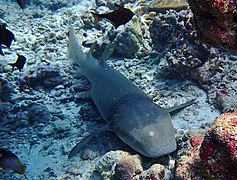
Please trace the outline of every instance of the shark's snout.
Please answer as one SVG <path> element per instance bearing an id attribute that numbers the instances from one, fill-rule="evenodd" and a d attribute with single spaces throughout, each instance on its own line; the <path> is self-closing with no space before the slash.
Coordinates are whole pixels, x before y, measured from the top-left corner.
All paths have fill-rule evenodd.
<path id="1" fill-rule="evenodd" d="M 149 100 L 137 100 L 128 101 L 127 103 L 120 106 L 115 117 L 113 128 L 116 133 L 120 138 L 123 141 L 130 146 L 135 150 L 148 157 L 159 157 L 170 153 L 174 151 L 177 147 L 175 137 L 174 129 L 171 122 L 171 118 L 169 113 Z"/>

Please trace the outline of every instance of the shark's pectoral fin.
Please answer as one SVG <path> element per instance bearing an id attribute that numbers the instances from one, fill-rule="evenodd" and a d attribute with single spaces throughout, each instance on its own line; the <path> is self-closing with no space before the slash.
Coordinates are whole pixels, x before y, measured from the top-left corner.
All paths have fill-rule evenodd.
<path id="1" fill-rule="evenodd" d="M 75 146 L 73 148 L 70 152 L 68 156 L 69 159 L 79 153 L 82 149 L 95 135 L 94 133 L 89 135 L 81 141 Z"/>
<path id="2" fill-rule="evenodd" d="M 116 48 L 117 44 L 114 42 L 110 44 L 108 44 L 106 48 L 102 54 L 100 61 L 100 63 L 104 63 L 107 59 L 108 61 L 108 59 L 112 53 L 113 53 L 115 48 Z"/>
<path id="3" fill-rule="evenodd" d="M 113 131 L 111 127 L 111 123 L 109 123 L 105 125 L 98 130 L 93 133 L 90 134 L 81 141 L 75 146 L 73 148 L 70 152 L 68 156 L 69 159 L 79 153 L 92 138 L 98 134 L 105 131 Z"/>
<path id="4" fill-rule="evenodd" d="M 166 111 L 172 114 L 173 113 L 178 110 L 180 110 L 193 104 L 194 104 L 194 103 L 196 99 L 194 99 L 192 100 L 187 102 L 180 105 L 168 108 L 165 109 Z"/>

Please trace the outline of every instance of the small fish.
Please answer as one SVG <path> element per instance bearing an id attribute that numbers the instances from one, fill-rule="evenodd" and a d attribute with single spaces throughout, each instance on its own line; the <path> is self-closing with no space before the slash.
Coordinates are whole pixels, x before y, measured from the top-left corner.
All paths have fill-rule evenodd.
<path id="1" fill-rule="evenodd" d="M 15 173 L 22 174 L 24 175 L 27 180 L 26 174 L 25 176 L 25 172 L 26 166 L 23 165 L 15 154 L 12 153 L 12 152 L 2 148 L 0 148 L 0 167 L 5 170 L 8 169 L 13 170 Z"/>
<path id="2" fill-rule="evenodd" d="M 22 9 L 24 9 L 26 6 L 27 0 L 17 0 L 17 2 L 21 8 Z"/>
<path id="3" fill-rule="evenodd" d="M 105 14 L 99 14 L 92 12 L 93 15 L 95 19 L 95 22 L 97 22 L 102 19 L 105 18 L 109 20 L 113 25 L 116 28 L 118 28 L 120 25 L 125 24 L 131 20 L 134 14 L 131 10 L 123 7 L 115 3 L 114 4 L 116 9 L 113 11 L 109 13 Z"/>
<path id="4" fill-rule="evenodd" d="M 9 48 L 10 49 L 11 44 L 13 40 L 15 40 L 14 34 L 10 31 L 11 30 L 6 29 L 6 23 L 1 23 L 0 26 L 0 54 L 4 56 L 4 52 L 3 54 L 1 45 L 3 44 Z"/>
<path id="5" fill-rule="evenodd" d="M 13 67 L 17 67 L 20 72 L 23 68 L 26 61 L 26 58 L 22 55 L 17 54 L 18 57 L 15 63 L 7 63 L 12 66 L 12 70 L 15 68 Z"/>

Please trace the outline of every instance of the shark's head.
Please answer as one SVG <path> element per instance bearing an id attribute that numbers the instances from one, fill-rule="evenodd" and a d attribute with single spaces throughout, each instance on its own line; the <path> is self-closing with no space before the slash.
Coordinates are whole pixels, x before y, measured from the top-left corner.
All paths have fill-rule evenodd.
<path id="1" fill-rule="evenodd" d="M 114 130 L 121 140 L 140 153 L 148 157 L 159 157 L 170 153 L 176 150 L 177 147 L 175 137 L 174 129 L 171 122 L 171 118 L 168 112 L 163 109 L 148 99 L 141 98 L 126 98 L 126 102 L 119 105 L 114 116 L 113 125 Z"/>

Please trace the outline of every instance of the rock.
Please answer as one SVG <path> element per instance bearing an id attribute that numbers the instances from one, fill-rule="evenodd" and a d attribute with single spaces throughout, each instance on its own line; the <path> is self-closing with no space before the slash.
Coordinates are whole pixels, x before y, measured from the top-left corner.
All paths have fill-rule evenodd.
<path id="1" fill-rule="evenodd" d="M 51 115 L 49 110 L 45 105 L 34 103 L 33 103 L 29 105 L 27 109 L 28 113 L 28 116 L 30 124 L 34 124 L 45 123 L 45 124 L 49 123 L 52 119 L 52 115 Z"/>
<path id="2" fill-rule="evenodd" d="M 96 170 L 100 173 L 103 179 L 124 180 L 129 180 L 142 179 L 147 180 L 170 179 L 172 175 L 171 176 L 171 171 L 172 171 L 174 167 L 171 167 L 166 168 L 166 167 L 160 164 L 154 164 L 148 169 L 144 171 L 142 165 L 141 159 L 139 155 L 130 155 L 129 153 L 119 150 L 117 151 L 111 151 L 107 153 L 101 158 L 99 162 L 96 166 Z M 174 166 L 174 159 L 173 161 L 173 166 Z M 171 163 L 171 161 L 168 162 Z"/>
<path id="3" fill-rule="evenodd" d="M 47 88 L 51 89 L 59 85 L 59 84 L 63 84 L 64 80 L 64 78 L 61 78 L 60 75 L 60 68 L 56 65 L 54 65 L 43 62 L 43 63 L 36 65 L 24 73 L 20 78 L 20 82 L 22 89 L 29 87 L 35 88 L 37 86 L 44 86 L 42 87 Z"/>
<path id="4" fill-rule="evenodd" d="M 190 6 L 192 11 L 196 30 L 200 39 L 205 43 L 211 45 L 215 47 L 220 47 L 232 51 L 237 51 L 237 42 L 236 11 L 236 0 L 229 1 L 221 0 L 205 0 L 201 1 L 197 0 L 187 0 Z"/>
<path id="5" fill-rule="evenodd" d="M 10 98 L 11 93 L 13 90 L 11 84 L 2 76 L 0 76 L 0 101 L 5 102 L 9 100 Z"/>
<path id="6" fill-rule="evenodd" d="M 53 125 L 55 133 L 61 133 L 66 131 L 70 131 L 71 127 L 69 123 L 67 122 L 69 121 L 62 120 L 56 117 L 54 117 L 55 121 L 54 120 Z"/>
<path id="7" fill-rule="evenodd" d="M 218 93 L 216 97 L 218 104 L 219 105 L 221 110 L 223 111 L 221 112 L 237 112 L 237 103 L 236 105 L 237 99 L 237 95 L 229 94 L 231 93 L 227 94 L 227 92 L 223 92 L 217 91 L 217 93 Z M 235 93 L 237 92 L 232 92 Z"/>
<path id="8" fill-rule="evenodd" d="M 80 108 L 79 113 L 80 114 L 82 119 L 86 121 L 99 121 L 101 120 L 101 116 L 100 116 L 99 112 L 93 103 L 89 102 L 90 103 L 86 103 Z"/>
<path id="9" fill-rule="evenodd" d="M 95 3 L 97 7 L 100 6 L 106 6 L 110 8 L 113 8 L 114 4 L 115 3 L 111 0 L 95 0 Z M 119 2 L 118 2 L 116 3 L 121 3 Z"/>
<path id="10" fill-rule="evenodd" d="M 13 106 L 11 103 L 7 102 L 1 102 L 0 100 L 0 122 L 2 122 L 7 121 L 7 120 L 10 116 L 12 112 Z"/>
<path id="11" fill-rule="evenodd" d="M 89 149 L 86 149 L 82 151 L 81 158 L 84 160 L 92 160 L 96 158 L 97 156 L 97 154 L 93 151 Z"/>
<path id="12" fill-rule="evenodd" d="M 49 137 L 53 136 L 54 133 L 52 124 L 49 124 L 43 128 L 43 130 L 38 133 L 37 136 L 41 138 L 45 138 L 51 136 Z"/>
<path id="13" fill-rule="evenodd" d="M 177 12 L 173 10 L 169 10 L 165 13 L 159 13 L 153 20 L 149 27 L 150 34 L 152 41 L 152 45 L 155 50 L 161 55 L 157 56 L 161 59 L 166 59 L 169 66 L 169 70 L 165 71 L 171 74 L 172 70 L 176 73 L 172 76 L 178 77 L 176 76 L 178 75 L 184 78 L 196 79 L 200 77 L 194 76 L 197 74 L 196 72 L 199 67 L 202 67 L 205 62 L 208 62 L 204 70 L 210 73 L 207 69 L 209 70 L 213 62 L 207 60 L 217 56 L 213 53 L 206 47 L 201 44 L 200 43 L 195 33 L 193 25 L 191 18 L 191 13 L 187 10 L 182 10 L 181 12 Z M 203 76 L 203 70 L 202 73 L 198 73 L 198 75 Z M 212 74 L 208 76 L 210 78 Z"/>
<path id="14" fill-rule="evenodd" d="M 181 157 L 177 162 L 177 166 L 175 174 L 175 179 L 179 180 L 184 179 L 189 179 L 196 180 L 203 179 L 207 179 L 207 177 L 205 173 L 203 165 L 200 160 L 199 153 L 199 147 L 195 147 L 191 150 L 190 150 L 189 154 Z"/>
<path id="15" fill-rule="evenodd" d="M 169 179 L 169 177 L 167 176 L 169 176 L 166 172 L 166 170 L 164 166 L 160 164 L 153 164 L 149 169 L 143 172 L 142 173 L 140 177 L 140 179 L 149 180 L 162 180 Z"/>
<path id="16" fill-rule="evenodd" d="M 205 167 L 208 174 L 211 178 L 218 179 L 235 179 L 237 176 L 237 113 L 223 113 L 216 119 L 212 128 L 208 131 L 200 148 L 200 156 L 201 160 Z"/>
<path id="17" fill-rule="evenodd" d="M 203 179 L 207 179 L 206 173 L 203 172 L 205 172 L 204 167 L 200 159 L 199 152 L 200 154 L 200 147 L 202 142 L 202 138 L 199 136 L 194 136 L 194 137 L 190 139 L 190 141 L 193 145 L 186 155 L 181 156 L 177 161 L 177 167 L 175 171 L 175 179 L 179 180 L 184 179 L 189 179 L 196 180 Z"/>
<path id="18" fill-rule="evenodd" d="M 67 0 L 34 0 L 33 3 L 38 6 L 41 5 L 42 5 L 49 9 L 53 11 L 55 11 L 60 8 L 65 7 L 66 7 L 68 3 Z"/>
<path id="19" fill-rule="evenodd" d="M 5 14 L 3 9 L 1 7 L 0 9 L 0 18 L 3 18 Z"/>
<path id="20" fill-rule="evenodd" d="M 192 179 L 196 180 L 201 179 L 216 179 L 220 180 L 231 179 L 236 179 L 237 173 L 237 113 L 224 113 L 215 120 L 213 125 L 205 134 L 204 138 L 202 138 L 202 135 L 198 136 L 194 136 L 190 138 L 192 146 L 186 155 L 180 157 L 177 162 L 177 166 L 175 174 L 175 179 Z"/>
<path id="21" fill-rule="evenodd" d="M 126 180 L 131 180 L 135 178 L 135 176 L 139 175 L 143 170 L 142 166 L 141 165 L 141 160 L 139 156 L 137 155 L 131 155 L 123 158 L 118 161 L 115 167 L 115 173 L 114 175 L 115 179 Z"/>
<path id="22" fill-rule="evenodd" d="M 117 45 L 115 48 L 115 53 L 121 55 L 119 56 L 128 57 L 134 57 L 134 56 L 138 51 L 140 49 L 142 37 L 142 32 L 138 20 L 132 20 L 131 25 L 129 26 L 125 26 L 127 27 L 123 29 L 125 30 L 120 30 L 119 34 L 118 32 L 117 34 L 114 40 L 114 41 Z"/>
<path id="23" fill-rule="evenodd" d="M 119 160 L 132 155 L 129 154 L 129 153 L 119 150 L 115 151 L 111 151 L 107 153 L 103 156 L 101 158 L 96 166 L 96 170 L 99 172 L 103 179 L 111 179 L 114 174 L 114 170 L 116 165 L 119 161 Z"/>
<path id="24" fill-rule="evenodd" d="M 54 121 L 52 123 L 52 130 L 54 134 L 54 138 L 62 139 L 63 138 L 67 137 L 70 133 L 71 127 L 68 121 L 59 119 L 58 117 L 53 117 Z"/>
<path id="25" fill-rule="evenodd" d="M 161 51 L 162 51 L 169 47 L 172 42 L 173 44 L 173 42 L 175 38 L 174 34 L 178 29 L 179 28 L 177 24 L 176 23 L 177 21 L 175 16 L 166 17 L 162 17 L 156 16 L 153 21 L 150 25 L 150 31 L 152 42 L 154 47 L 158 52 Z"/>
<path id="26" fill-rule="evenodd" d="M 124 57 L 130 58 L 134 57 L 137 52 L 139 52 L 140 49 L 143 44 L 143 37 L 142 26 L 139 18 L 134 16 L 133 19 L 123 26 L 121 26 L 114 30 L 110 30 L 112 29 L 112 24 L 111 26 L 107 26 L 105 25 L 101 27 L 96 28 L 98 29 L 102 29 L 103 32 L 104 30 L 106 34 L 99 38 L 97 39 L 99 40 L 97 45 L 93 54 L 93 56 L 97 58 L 101 58 L 101 56 L 102 52 L 106 49 L 107 45 L 109 45 L 112 43 L 116 43 L 116 45 L 112 55 L 118 55 Z M 107 23 L 109 22 L 100 21 L 97 25 Z"/>

